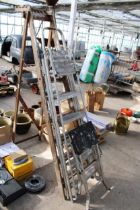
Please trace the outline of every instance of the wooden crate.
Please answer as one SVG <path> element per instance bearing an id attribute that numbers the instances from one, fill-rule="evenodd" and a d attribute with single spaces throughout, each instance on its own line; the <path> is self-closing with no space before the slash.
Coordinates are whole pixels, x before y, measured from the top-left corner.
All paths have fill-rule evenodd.
<path id="1" fill-rule="evenodd" d="M 88 90 L 87 92 L 86 90 L 85 99 L 86 103 L 87 111 L 93 113 L 94 111 L 95 96 L 95 92 L 93 91 Z"/>
<path id="2" fill-rule="evenodd" d="M 101 90 L 98 91 L 98 89 L 95 93 L 95 98 L 94 109 L 97 110 L 102 110 L 103 108 L 103 106 L 105 98 L 105 93 Z"/>
<path id="3" fill-rule="evenodd" d="M 105 97 L 105 93 L 101 90 L 97 90 L 93 91 L 92 89 L 92 91 L 88 90 L 89 91 L 86 91 L 85 95 L 86 107 L 88 112 L 94 113 L 95 109 L 96 111 L 98 110 L 102 110 L 103 108 L 104 101 Z"/>

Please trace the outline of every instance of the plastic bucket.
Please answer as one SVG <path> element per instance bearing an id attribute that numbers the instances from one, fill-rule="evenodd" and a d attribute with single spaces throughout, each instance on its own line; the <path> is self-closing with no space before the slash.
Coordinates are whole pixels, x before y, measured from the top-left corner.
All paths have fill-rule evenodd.
<path id="1" fill-rule="evenodd" d="M 6 117 L 0 117 L 0 145 L 3 144 L 7 143 L 11 140 L 12 132 L 12 120 Z"/>
<path id="2" fill-rule="evenodd" d="M 4 110 L 2 109 L 0 109 L 0 116 L 3 116 L 4 112 Z"/>
<path id="3" fill-rule="evenodd" d="M 129 130 L 130 121 L 127 116 L 121 115 L 123 114 L 118 113 L 118 114 L 115 121 L 115 130 L 116 134 L 120 135 L 124 135 L 127 134 L 128 128 Z"/>
<path id="4" fill-rule="evenodd" d="M 14 120 L 14 116 L 15 112 L 13 111 L 8 111 L 4 113 L 4 116 L 11 119 L 13 121 Z"/>
<path id="5" fill-rule="evenodd" d="M 100 56 L 100 60 L 99 61 L 97 70 L 94 78 L 94 82 L 97 83 L 106 83 L 109 77 L 111 70 L 112 63 L 115 61 L 115 55 L 113 55 L 113 54 L 109 52 L 103 51 Z"/>

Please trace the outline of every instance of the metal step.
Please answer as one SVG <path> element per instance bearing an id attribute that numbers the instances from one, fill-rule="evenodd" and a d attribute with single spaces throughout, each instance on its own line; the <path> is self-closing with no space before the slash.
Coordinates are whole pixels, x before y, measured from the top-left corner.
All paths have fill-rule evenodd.
<path id="1" fill-rule="evenodd" d="M 52 50 L 52 54 L 55 59 L 62 59 L 60 58 L 64 59 L 68 59 L 69 61 L 69 58 L 67 52 L 63 50 Z"/>
<path id="2" fill-rule="evenodd" d="M 76 72 L 76 71 L 73 64 L 71 63 L 62 63 L 56 62 L 58 63 L 54 63 L 55 71 L 57 75 L 57 77 L 65 76 L 75 74 Z"/>
<path id="3" fill-rule="evenodd" d="M 71 165 L 71 168 L 76 168 L 76 162 L 74 158 L 73 157 L 69 160 L 71 161 L 69 163 L 68 158 L 66 162 L 67 167 L 70 167 L 69 164 Z"/>
<path id="4" fill-rule="evenodd" d="M 60 103 L 69 99 L 72 99 L 77 97 L 80 96 L 80 92 L 71 91 L 71 92 L 60 93 L 59 96 L 59 97 L 60 102 L 59 100 L 58 102 L 57 95 L 54 91 L 54 100 L 55 106 L 60 106 Z"/>
<path id="5" fill-rule="evenodd" d="M 53 63 L 61 63 L 59 64 L 64 63 L 73 63 L 67 59 L 63 57 L 64 58 L 60 57 L 53 57 L 54 61 L 53 59 Z"/>
<path id="6" fill-rule="evenodd" d="M 64 151 L 64 157 L 66 162 L 68 160 L 67 155 L 66 151 L 65 153 Z M 72 158 L 73 158 L 73 154 L 72 151 L 69 151 L 69 157 Z"/>
<path id="7" fill-rule="evenodd" d="M 60 97 L 60 101 L 64 101 L 72 98 L 77 97 L 80 95 L 80 92 L 72 91 L 68 92 L 65 92 L 60 94 L 59 97 Z"/>
<path id="8" fill-rule="evenodd" d="M 87 180 L 92 176 L 93 176 L 96 171 L 97 171 L 96 168 L 96 162 L 93 162 L 92 164 L 87 167 L 84 171 L 85 171 L 85 177 Z"/>
<path id="9" fill-rule="evenodd" d="M 74 64 L 69 58 L 66 53 L 66 51 L 62 50 L 58 51 L 52 51 L 52 61 L 54 65 L 57 76 L 57 77 L 60 76 L 66 76 L 71 74 L 75 74 L 76 72 L 76 70 Z"/>
<path id="10" fill-rule="evenodd" d="M 63 120 L 64 124 L 65 124 L 75 121 L 79 119 L 82 119 L 84 117 L 85 113 L 82 111 L 77 111 L 79 112 L 74 112 L 67 114 L 63 115 Z"/>

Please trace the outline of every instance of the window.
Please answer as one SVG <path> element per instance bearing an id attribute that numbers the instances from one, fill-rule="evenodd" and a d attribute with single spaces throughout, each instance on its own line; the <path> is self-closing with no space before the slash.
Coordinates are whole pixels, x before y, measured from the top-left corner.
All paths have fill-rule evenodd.
<path id="1" fill-rule="evenodd" d="M 28 47 L 32 46 L 31 40 L 26 40 L 26 47 Z"/>
<path id="2" fill-rule="evenodd" d="M 17 42 L 14 38 L 12 42 L 12 47 L 16 47 L 15 48 L 17 47 Z"/>
<path id="3" fill-rule="evenodd" d="M 1 23 L 6 23 L 7 25 L 7 15 L 3 14 L 1 16 Z"/>

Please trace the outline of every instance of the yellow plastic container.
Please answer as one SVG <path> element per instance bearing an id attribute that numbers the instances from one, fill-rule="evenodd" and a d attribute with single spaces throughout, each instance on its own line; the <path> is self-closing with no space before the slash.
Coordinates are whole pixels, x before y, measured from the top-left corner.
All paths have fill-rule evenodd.
<path id="1" fill-rule="evenodd" d="M 8 157 L 5 157 L 5 165 L 10 174 L 17 180 L 20 180 L 25 178 L 30 174 L 33 172 L 33 162 L 31 157 L 28 158 L 28 161 L 22 164 L 18 165 L 14 165 L 12 160 L 10 156 L 6 156 Z"/>

